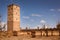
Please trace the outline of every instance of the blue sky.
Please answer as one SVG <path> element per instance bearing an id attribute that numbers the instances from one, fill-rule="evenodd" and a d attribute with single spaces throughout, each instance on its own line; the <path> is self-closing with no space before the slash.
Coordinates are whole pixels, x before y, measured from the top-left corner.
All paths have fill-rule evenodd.
<path id="1" fill-rule="evenodd" d="M 27 27 L 33 28 L 39 26 L 41 27 L 43 23 L 44 24 L 49 25 L 49 27 L 55 27 L 56 23 L 57 25 L 58 20 L 60 20 L 59 16 L 60 18 L 60 0 L 12 0 L 14 1 L 10 0 L 0 0 L 0 15 L 2 15 L 2 20 L 3 22 L 7 22 L 7 7 L 8 5 L 13 3 L 19 5 L 21 9 L 19 10 L 21 11 L 20 14 L 20 18 L 21 22 L 20 23 L 20 27 L 24 28 Z"/>

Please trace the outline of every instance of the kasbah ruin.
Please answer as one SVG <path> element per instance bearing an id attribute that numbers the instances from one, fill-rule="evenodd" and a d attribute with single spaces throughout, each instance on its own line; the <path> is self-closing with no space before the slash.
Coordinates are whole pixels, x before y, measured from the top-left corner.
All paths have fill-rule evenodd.
<path id="1" fill-rule="evenodd" d="M 8 37 L 12 36 L 16 36 L 23 35 L 21 36 L 26 35 L 33 37 L 40 36 L 60 36 L 60 24 L 59 22 L 56 26 L 56 28 L 51 29 L 53 28 L 46 28 L 39 29 L 39 27 L 36 29 L 26 29 L 28 28 L 24 29 L 21 29 L 20 26 L 20 6 L 19 6 L 15 4 L 10 4 L 12 5 L 8 5 L 8 9 L 6 10 L 8 10 L 8 14 L 7 19 L 8 17 L 7 22 L 7 31 L 0 31 L 1 36 L 2 35 L 8 36 Z M 45 25 L 43 26 L 45 27 Z M 2 33 L 3 34 L 1 34 L 1 33 Z"/>

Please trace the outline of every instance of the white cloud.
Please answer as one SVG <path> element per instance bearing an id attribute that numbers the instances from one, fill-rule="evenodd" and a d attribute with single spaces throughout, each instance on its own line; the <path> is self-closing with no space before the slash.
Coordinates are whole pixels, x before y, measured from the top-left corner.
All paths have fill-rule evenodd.
<path id="1" fill-rule="evenodd" d="M 5 22 L 1 22 L 1 27 L 3 28 L 5 24 L 5 28 L 1 30 L 7 31 L 7 23 Z"/>
<path id="2" fill-rule="evenodd" d="M 32 14 L 32 16 L 41 17 L 43 15 L 37 14 Z"/>
<path id="3" fill-rule="evenodd" d="M 50 11 L 60 11 L 60 9 L 50 9 Z"/>
<path id="4" fill-rule="evenodd" d="M 55 14 L 51 15 L 55 17 L 56 15 Z"/>
<path id="5" fill-rule="evenodd" d="M 28 16 L 23 16 L 22 18 L 27 19 L 31 18 Z"/>
<path id="6" fill-rule="evenodd" d="M 3 25 L 6 24 L 5 22 L 1 22 L 1 26 L 5 26 Z"/>
<path id="7" fill-rule="evenodd" d="M 60 9 L 56 10 L 59 11 L 60 11 Z"/>
<path id="8" fill-rule="evenodd" d="M 45 20 L 41 20 L 40 23 L 46 23 L 46 21 Z"/>
<path id="9" fill-rule="evenodd" d="M 50 9 L 50 11 L 55 11 L 55 9 Z"/>
<path id="10" fill-rule="evenodd" d="M 40 30 L 42 27 L 42 25 L 36 25 L 35 28 L 36 30 L 38 26 Z"/>
<path id="11" fill-rule="evenodd" d="M 38 25 L 36 26 L 41 28 L 42 26 L 43 25 Z"/>
<path id="12" fill-rule="evenodd" d="M 32 19 L 29 21 L 34 22 L 34 20 Z"/>

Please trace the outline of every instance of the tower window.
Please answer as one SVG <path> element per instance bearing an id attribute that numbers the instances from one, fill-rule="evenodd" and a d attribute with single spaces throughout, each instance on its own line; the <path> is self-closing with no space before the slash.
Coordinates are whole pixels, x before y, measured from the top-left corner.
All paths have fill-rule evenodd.
<path id="1" fill-rule="evenodd" d="M 17 21 L 17 18 L 16 19 Z"/>
<path id="2" fill-rule="evenodd" d="M 12 7 L 11 9 L 13 9 Z"/>
<path id="3" fill-rule="evenodd" d="M 17 15 L 17 12 L 16 13 Z"/>

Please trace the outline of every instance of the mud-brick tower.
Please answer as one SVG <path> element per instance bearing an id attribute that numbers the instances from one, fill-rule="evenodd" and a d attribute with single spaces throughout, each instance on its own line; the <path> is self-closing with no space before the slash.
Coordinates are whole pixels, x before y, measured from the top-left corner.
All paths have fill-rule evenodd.
<path id="1" fill-rule="evenodd" d="M 7 29 L 9 33 L 10 31 L 10 35 L 12 31 L 15 35 L 17 33 L 14 33 L 20 31 L 20 6 L 13 4 L 10 5 L 8 5 L 8 16 L 7 25 Z"/>

